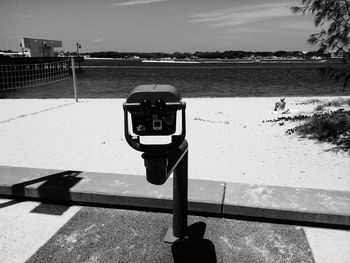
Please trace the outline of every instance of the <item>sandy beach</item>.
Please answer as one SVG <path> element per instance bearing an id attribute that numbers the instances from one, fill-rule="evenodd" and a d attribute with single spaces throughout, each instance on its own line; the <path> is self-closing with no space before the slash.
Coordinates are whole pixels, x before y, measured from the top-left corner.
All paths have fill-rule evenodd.
<path id="1" fill-rule="evenodd" d="M 278 123 L 264 121 L 284 116 L 293 116 L 300 113 L 312 113 L 316 104 L 299 104 L 312 98 L 302 97 L 286 97 L 286 109 L 290 109 L 291 113 L 284 115 L 273 112 L 274 103 L 280 98 L 184 98 L 187 104 L 186 116 L 187 124 L 187 139 L 189 143 L 189 178 L 244 183 L 327 189 L 348 191 L 350 187 L 350 154 L 343 152 L 326 151 L 335 146 L 284 133 L 289 128 L 294 127 L 296 123 L 285 122 L 282 126 Z M 76 170 L 144 175 L 145 172 L 141 153 L 134 150 L 125 142 L 123 129 L 124 122 L 122 104 L 126 99 L 80 99 L 79 104 L 70 99 L 19 99 L 15 100 L 5 99 L 0 101 L 0 165 Z M 333 98 L 320 97 L 321 101 Z"/>

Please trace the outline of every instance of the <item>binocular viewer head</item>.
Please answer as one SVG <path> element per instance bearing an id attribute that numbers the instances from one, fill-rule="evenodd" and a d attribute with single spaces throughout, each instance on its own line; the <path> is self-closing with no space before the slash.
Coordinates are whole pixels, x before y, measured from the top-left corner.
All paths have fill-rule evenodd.
<path id="1" fill-rule="evenodd" d="M 124 110 L 125 134 L 126 139 L 130 146 L 137 150 L 150 153 L 155 152 L 159 153 L 175 148 L 181 144 L 185 137 L 186 126 L 185 123 L 185 103 L 181 101 L 181 96 L 175 88 L 169 85 L 140 85 L 133 89 L 123 106 Z M 167 144 L 142 144 L 140 141 L 140 136 L 171 136 L 171 143 Z M 175 135 L 176 132 L 177 114 L 178 109 L 182 111 L 181 131 L 180 135 Z M 131 122 L 132 130 L 129 129 L 129 115 L 131 115 Z"/>

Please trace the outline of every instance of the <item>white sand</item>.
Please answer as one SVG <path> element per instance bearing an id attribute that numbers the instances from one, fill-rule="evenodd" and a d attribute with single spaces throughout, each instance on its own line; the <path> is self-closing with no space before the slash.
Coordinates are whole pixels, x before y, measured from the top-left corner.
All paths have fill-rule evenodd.
<path id="1" fill-rule="evenodd" d="M 189 178 L 246 183 L 341 190 L 350 190 L 350 153 L 327 151 L 332 145 L 301 138 L 295 135 L 286 135 L 285 131 L 296 124 L 286 122 L 282 127 L 277 123 L 263 123 L 263 121 L 281 116 L 291 116 L 297 112 L 312 111 L 315 105 L 302 105 L 296 104 L 311 98 L 290 98 L 286 97 L 287 107 L 294 113 L 287 115 L 273 114 L 272 110 L 278 98 L 222 98 L 184 99 L 187 104 L 187 139 L 189 143 Z M 0 100 L 0 165 L 106 172 L 144 175 L 145 174 L 141 153 L 134 150 L 125 142 L 123 129 L 124 123 L 122 105 L 125 99 L 82 99 L 77 103 L 70 99 L 24 100 L 7 100 Z"/>

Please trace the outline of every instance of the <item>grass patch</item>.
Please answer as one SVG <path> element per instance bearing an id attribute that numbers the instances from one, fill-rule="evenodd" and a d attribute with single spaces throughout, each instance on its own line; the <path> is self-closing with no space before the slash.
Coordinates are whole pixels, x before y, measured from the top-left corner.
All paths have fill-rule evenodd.
<path id="1" fill-rule="evenodd" d="M 330 101 L 321 100 L 317 99 L 311 99 L 301 102 L 295 104 L 298 105 L 302 105 L 315 104 L 319 104 L 315 107 L 315 111 L 325 111 L 327 107 L 334 107 L 339 108 L 345 106 L 350 106 L 350 98 L 338 98 Z"/>
<path id="2" fill-rule="evenodd" d="M 295 104 L 297 105 L 303 105 L 314 104 L 321 103 L 324 101 L 317 99 L 310 99 L 305 101 L 297 103 Z"/>
<path id="3" fill-rule="evenodd" d="M 319 104 L 315 107 L 315 111 L 325 111 L 327 107 L 334 107 L 339 108 L 345 106 L 350 106 L 350 98 L 345 99 L 341 98 L 339 98 L 326 102 L 322 102 L 324 103 Z"/>
<path id="4" fill-rule="evenodd" d="M 321 104 L 320 104 L 315 107 L 315 111 L 324 111 L 326 107 L 325 105 Z"/>
<path id="5" fill-rule="evenodd" d="M 314 113 L 312 116 L 302 115 L 291 117 L 281 117 L 277 119 L 268 122 L 295 121 L 301 121 L 301 124 L 293 128 L 286 131 L 287 134 L 291 134 L 295 133 L 300 136 L 305 137 L 323 142 L 327 142 L 335 145 L 335 147 L 328 150 L 337 151 L 342 150 L 350 153 L 350 111 L 346 111 L 343 109 L 339 109 L 339 110 L 321 113 Z"/>
<path id="6" fill-rule="evenodd" d="M 312 138 L 322 142 L 327 142 L 331 143 L 336 146 L 330 150 L 338 151 L 339 150 L 350 151 L 350 111 L 345 111 L 342 109 L 338 109 L 340 110 L 318 114 L 314 114 L 309 118 L 302 124 L 292 129 L 287 130 L 286 133 L 290 134 L 295 132 L 299 135 Z"/>
<path id="7" fill-rule="evenodd" d="M 294 128 L 292 132 L 296 132 L 303 135 L 314 135 L 317 139 L 322 140 L 332 139 L 350 131 L 350 112 L 341 109 L 336 111 L 319 114 L 315 114 L 310 117 L 306 122 L 301 125 Z"/>

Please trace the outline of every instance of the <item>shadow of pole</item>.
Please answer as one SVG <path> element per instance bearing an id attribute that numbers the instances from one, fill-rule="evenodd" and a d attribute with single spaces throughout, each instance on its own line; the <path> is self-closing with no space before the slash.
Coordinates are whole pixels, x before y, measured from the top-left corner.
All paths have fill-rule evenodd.
<path id="1" fill-rule="evenodd" d="M 181 240 L 175 241 L 171 246 L 173 257 L 175 263 L 181 262 L 198 262 L 215 263 L 217 262 L 216 255 L 215 247 L 213 243 L 209 240 L 204 238 L 206 226 L 205 222 L 198 222 L 193 224 L 188 227 L 188 238 Z"/>

